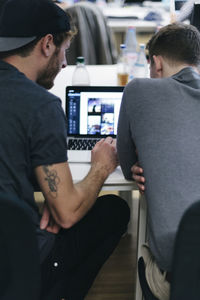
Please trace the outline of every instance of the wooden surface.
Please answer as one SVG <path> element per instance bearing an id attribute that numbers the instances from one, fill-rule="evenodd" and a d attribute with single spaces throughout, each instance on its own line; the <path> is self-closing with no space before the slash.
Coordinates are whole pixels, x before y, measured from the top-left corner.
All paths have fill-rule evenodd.
<path id="1" fill-rule="evenodd" d="M 134 190 L 133 195 L 135 198 L 133 202 L 132 216 L 132 230 L 131 234 L 128 234 L 123 237 L 122 238 L 118 246 L 108 260 L 104 265 L 97 276 L 97 277 L 85 300 L 133 300 L 135 295 L 136 271 L 136 241 L 137 227 L 138 205 L 138 192 Z"/>

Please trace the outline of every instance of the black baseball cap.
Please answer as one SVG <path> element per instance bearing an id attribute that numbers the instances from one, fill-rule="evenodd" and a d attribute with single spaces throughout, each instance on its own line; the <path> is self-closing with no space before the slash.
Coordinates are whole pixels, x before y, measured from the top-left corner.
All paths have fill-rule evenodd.
<path id="1" fill-rule="evenodd" d="M 57 5 L 51 0 L 6 0 L 5 4 L 2 6 L 0 14 L 0 52 L 8 51 L 16 49 L 21 47 L 29 43 L 38 37 L 43 36 L 47 34 L 52 34 L 64 32 L 68 32 L 70 29 L 70 22 L 69 17 L 66 12 Z"/>

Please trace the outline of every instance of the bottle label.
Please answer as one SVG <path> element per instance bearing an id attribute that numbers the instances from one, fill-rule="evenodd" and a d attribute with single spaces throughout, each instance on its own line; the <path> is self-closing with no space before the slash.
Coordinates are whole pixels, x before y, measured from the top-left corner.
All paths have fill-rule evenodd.
<path id="1" fill-rule="evenodd" d="M 136 52 L 128 52 L 126 53 L 127 61 L 127 62 L 129 66 L 130 67 L 135 64 L 136 60 L 137 60 L 137 56 L 138 56 Z"/>

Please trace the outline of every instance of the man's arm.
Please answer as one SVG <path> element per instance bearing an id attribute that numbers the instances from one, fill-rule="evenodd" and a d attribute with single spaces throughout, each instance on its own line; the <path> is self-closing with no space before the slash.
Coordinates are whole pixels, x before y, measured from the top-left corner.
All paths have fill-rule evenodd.
<path id="1" fill-rule="evenodd" d="M 132 175 L 131 168 L 137 161 L 136 148 L 131 136 L 131 131 L 129 118 L 128 114 L 126 110 L 126 105 L 127 97 L 126 88 L 124 92 L 121 106 L 120 111 L 118 124 L 117 141 L 117 149 L 119 161 L 124 175 L 126 179 L 132 179 Z"/>
<path id="2" fill-rule="evenodd" d="M 64 228 L 69 228 L 72 226 L 82 218 L 94 204 L 101 188 L 104 182 L 110 173 L 113 172 L 117 165 L 116 147 L 115 142 L 110 138 L 98 142 L 92 151 L 91 168 L 88 174 L 81 182 L 74 185 L 68 163 L 60 163 L 48 166 L 40 166 L 35 168 L 36 175 L 42 191 L 48 204 L 51 213 L 57 224 Z"/>

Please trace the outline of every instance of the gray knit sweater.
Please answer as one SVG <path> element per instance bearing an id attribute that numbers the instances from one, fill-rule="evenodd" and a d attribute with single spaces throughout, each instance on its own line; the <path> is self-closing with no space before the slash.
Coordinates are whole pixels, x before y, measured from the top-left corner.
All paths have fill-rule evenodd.
<path id="1" fill-rule="evenodd" d="M 180 220 L 186 208 L 192 203 L 200 199 L 200 77 L 191 67 L 187 67 L 172 77 L 159 79 L 135 79 L 128 84 L 125 88 L 121 107 L 118 128 L 117 145 L 119 158 L 123 173 L 126 178 L 131 178 L 131 166 L 138 160 L 135 151 L 137 148 L 139 164 L 144 168 L 146 195 L 148 207 L 148 218 L 149 242 L 151 250 L 160 268 L 164 270 L 170 270 L 175 236 Z"/>

